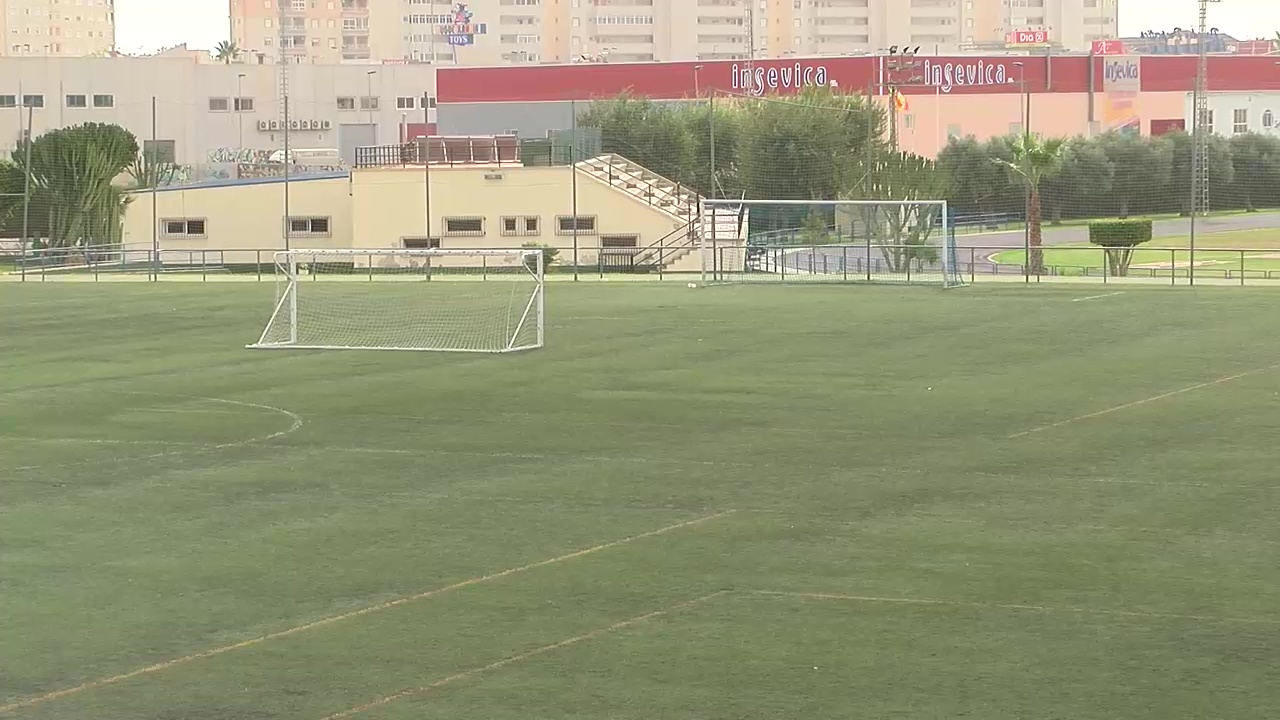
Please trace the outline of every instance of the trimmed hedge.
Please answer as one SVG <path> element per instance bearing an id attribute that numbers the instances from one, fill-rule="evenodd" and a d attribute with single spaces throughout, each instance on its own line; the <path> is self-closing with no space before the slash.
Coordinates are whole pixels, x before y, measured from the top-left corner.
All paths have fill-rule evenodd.
<path id="1" fill-rule="evenodd" d="M 1127 247 L 1141 244 L 1150 241 L 1153 236 L 1153 222 L 1149 219 L 1129 219 L 1119 220 L 1114 219 L 1089 222 L 1089 243 L 1105 247 Z"/>

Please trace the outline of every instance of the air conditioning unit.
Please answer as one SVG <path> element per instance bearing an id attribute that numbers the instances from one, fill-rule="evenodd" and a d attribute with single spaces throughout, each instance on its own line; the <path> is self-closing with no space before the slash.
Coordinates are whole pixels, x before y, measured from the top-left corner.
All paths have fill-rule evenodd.
<path id="1" fill-rule="evenodd" d="M 298 121 L 299 129 L 305 130 L 310 129 L 310 120 L 305 120 Z"/>
<path id="2" fill-rule="evenodd" d="M 299 130 L 301 125 L 300 121 L 296 120 L 291 120 L 289 126 L 290 130 Z"/>
<path id="3" fill-rule="evenodd" d="M 269 129 L 273 131 L 277 131 L 281 129 L 281 122 L 278 120 L 269 120 Z"/>
<path id="4" fill-rule="evenodd" d="M 322 126 L 321 129 L 324 130 L 332 130 L 332 122 L 329 120 L 324 120 L 320 122 Z"/>
<path id="5" fill-rule="evenodd" d="M 258 120 L 258 127 L 259 131 L 267 131 L 269 128 L 269 122 L 266 120 Z"/>

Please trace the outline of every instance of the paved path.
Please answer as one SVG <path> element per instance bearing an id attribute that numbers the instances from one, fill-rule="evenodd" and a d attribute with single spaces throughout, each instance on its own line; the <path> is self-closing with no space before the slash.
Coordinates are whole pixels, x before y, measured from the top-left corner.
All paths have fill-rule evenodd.
<path id="1" fill-rule="evenodd" d="M 836 280 L 846 277 L 856 278 L 865 273 L 870 263 L 873 274 L 884 278 L 886 273 L 879 251 L 873 249 L 869 256 L 864 248 L 855 245 L 843 247 L 796 248 L 784 251 L 774 251 L 764 264 L 777 274 L 782 264 L 800 280 Z M 1000 251 L 1024 247 L 1024 230 L 962 235 L 957 236 L 959 261 L 962 273 L 994 277 L 998 274 L 1014 273 L 1021 278 L 1023 271 L 1019 266 L 994 264 L 990 258 Z M 1280 211 L 1204 218 L 1197 221 L 1197 234 L 1274 228 L 1280 238 Z M 1088 226 L 1045 227 L 1044 245 L 1088 244 Z M 1190 219 L 1157 220 L 1154 224 L 1154 237 L 1186 237 L 1189 233 Z M 932 267 L 925 270 L 936 276 L 939 269 Z"/>
<path id="2" fill-rule="evenodd" d="M 1280 236 L 1280 212 L 1265 212 L 1202 218 L 1197 221 L 1197 234 L 1274 228 Z M 1023 228 L 1013 231 L 957 235 L 958 247 L 984 247 L 1001 248 L 1022 247 L 1025 241 Z M 1076 226 L 1054 227 L 1046 224 L 1044 231 L 1044 245 L 1082 244 L 1088 242 L 1088 226 Z M 1154 221 L 1154 237 L 1158 239 L 1164 237 L 1185 237 L 1189 235 L 1190 221 L 1187 217 Z"/>

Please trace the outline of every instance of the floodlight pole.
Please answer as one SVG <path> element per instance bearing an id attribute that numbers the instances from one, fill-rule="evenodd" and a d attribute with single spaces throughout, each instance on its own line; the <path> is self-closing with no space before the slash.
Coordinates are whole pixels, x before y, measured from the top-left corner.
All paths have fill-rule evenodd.
<path id="1" fill-rule="evenodd" d="M 157 101 L 156 96 L 152 96 L 151 103 L 151 124 L 152 146 L 150 157 L 144 157 L 147 167 L 151 188 L 152 232 L 152 281 L 158 281 L 160 269 L 159 258 L 158 194 L 158 174 L 153 167 L 158 155 Z"/>
<path id="2" fill-rule="evenodd" d="M 576 283 L 579 279 L 578 211 L 577 170 L 576 164 L 577 138 L 577 120 L 576 101 L 571 101 L 571 144 L 569 156 L 571 173 L 571 213 L 572 217 L 571 226 L 574 266 L 573 279 Z"/>
<path id="3" fill-rule="evenodd" d="M 25 128 L 25 133 L 19 132 L 25 143 L 23 207 L 23 215 L 22 238 L 20 242 L 21 259 L 20 264 L 20 275 L 22 283 L 26 281 L 25 267 L 27 254 L 26 249 L 29 238 L 29 221 L 32 173 L 31 167 L 32 157 L 32 148 L 34 143 L 33 120 L 33 107 L 27 107 L 28 116 Z M 21 129 L 22 118 L 21 86 L 19 92 L 19 120 Z"/>
<path id="4" fill-rule="evenodd" d="M 425 137 L 419 147 L 424 170 L 424 217 L 425 235 L 429 247 L 431 240 L 431 193 L 430 184 L 431 180 L 430 167 L 430 95 L 424 91 L 422 99 Z M 433 55 L 434 53 L 434 38 L 433 40 Z"/>
<path id="5" fill-rule="evenodd" d="M 1030 105 L 1031 101 L 1025 75 L 1026 68 L 1024 62 L 1016 62 L 1012 65 L 1017 68 L 1019 76 L 1018 83 L 1020 87 L 1020 104 L 1019 115 L 1022 126 L 1023 150 L 1023 170 L 1026 187 L 1024 198 L 1024 283 L 1029 283 L 1030 279 L 1031 260 L 1030 229 L 1030 210 L 1032 189 L 1029 165 L 1030 161 L 1027 151 L 1030 139 Z"/>
<path id="6" fill-rule="evenodd" d="M 1195 266 L 1197 213 L 1208 210 L 1208 140 L 1205 124 L 1208 112 L 1207 77 L 1208 53 L 1206 42 L 1208 5 L 1221 0 L 1198 0 L 1198 60 L 1194 91 L 1193 116 L 1192 199 L 1189 228 L 1189 253 L 1188 276 L 1189 285 L 1195 285 Z M 1176 275 L 1176 267 L 1171 269 L 1171 274 Z"/>

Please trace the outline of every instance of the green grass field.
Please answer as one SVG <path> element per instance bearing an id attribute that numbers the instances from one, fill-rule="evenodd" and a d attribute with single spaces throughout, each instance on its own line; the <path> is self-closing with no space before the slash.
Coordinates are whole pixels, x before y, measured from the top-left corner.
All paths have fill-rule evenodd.
<path id="1" fill-rule="evenodd" d="M 247 351 L 270 311 L 270 283 L 1 284 L 0 505 L 0 718 L 76 720 L 695 718 L 1271 719 L 1280 703 L 1280 480 L 1280 373 L 1275 348 L 1275 294 L 1266 290 L 1045 288 L 727 287 L 695 290 L 665 284 L 552 284 L 547 349 L 509 356 Z"/>

